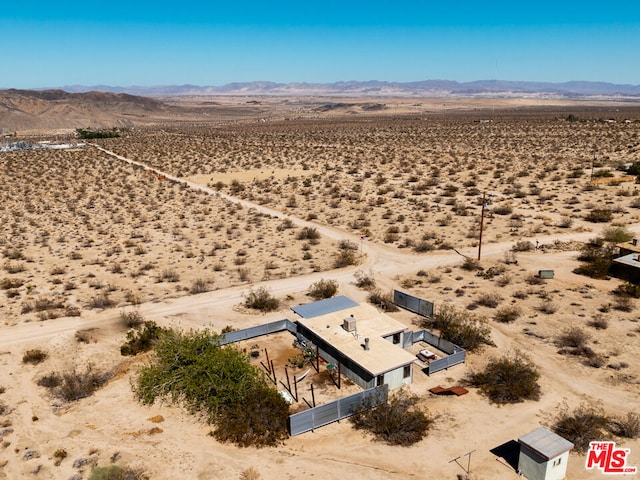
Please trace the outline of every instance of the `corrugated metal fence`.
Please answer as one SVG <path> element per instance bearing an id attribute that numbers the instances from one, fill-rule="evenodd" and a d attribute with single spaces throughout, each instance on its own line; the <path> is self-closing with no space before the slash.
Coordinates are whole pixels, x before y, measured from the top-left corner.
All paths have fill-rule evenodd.
<path id="1" fill-rule="evenodd" d="M 286 319 L 281 320 L 241 330 L 224 333 L 219 338 L 219 345 L 224 345 L 261 336 L 287 330 L 295 335 L 297 331 L 297 325 L 289 320 Z"/>
<path id="2" fill-rule="evenodd" d="M 324 404 L 289 416 L 289 428 L 291 436 L 293 436 L 304 433 L 353 415 L 356 408 L 365 403 L 371 406 L 377 405 L 386 401 L 388 396 L 388 386 L 387 384 L 342 398 L 326 404 Z"/>
<path id="3" fill-rule="evenodd" d="M 433 315 L 434 305 L 433 303 L 405 293 L 395 290 L 394 291 L 394 297 L 393 302 L 398 306 L 412 312 L 426 317 L 430 317 Z"/>

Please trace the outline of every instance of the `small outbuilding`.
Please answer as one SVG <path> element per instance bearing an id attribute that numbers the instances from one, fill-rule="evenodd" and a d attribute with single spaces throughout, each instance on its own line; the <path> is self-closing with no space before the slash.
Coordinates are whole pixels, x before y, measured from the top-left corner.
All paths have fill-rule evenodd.
<path id="1" fill-rule="evenodd" d="M 519 438 L 520 449 L 518 463 L 518 473 L 529 480 L 561 480 L 565 478 L 569 454 L 570 450 L 575 446 L 572 443 L 560 436 L 544 427 L 541 427 Z"/>

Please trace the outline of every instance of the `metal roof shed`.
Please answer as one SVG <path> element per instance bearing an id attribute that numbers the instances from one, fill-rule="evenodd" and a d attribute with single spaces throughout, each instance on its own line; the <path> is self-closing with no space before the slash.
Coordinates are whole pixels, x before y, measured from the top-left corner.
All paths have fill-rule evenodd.
<path id="1" fill-rule="evenodd" d="M 570 450 L 575 446 L 572 443 L 544 427 L 539 428 L 519 438 L 520 448 L 518 467 L 518 472 L 529 480 L 561 480 L 565 478 L 568 458 Z"/>

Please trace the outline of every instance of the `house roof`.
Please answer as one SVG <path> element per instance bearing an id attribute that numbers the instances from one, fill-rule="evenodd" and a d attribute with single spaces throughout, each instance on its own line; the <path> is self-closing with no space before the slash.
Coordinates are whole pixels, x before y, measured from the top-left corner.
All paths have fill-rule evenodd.
<path id="1" fill-rule="evenodd" d="M 613 262 L 616 263 L 635 268 L 640 269 L 640 261 L 638 260 L 639 254 L 637 253 L 632 253 L 613 259 Z"/>
<path id="2" fill-rule="evenodd" d="M 548 460 L 556 457 L 572 449 L 575 445 L 562 437 L 544 427 L 539 428 L 517 439 L 519 443 L 526 446 Z"/>
<path id="3" fill-rule="evenodd" d="M 345 296 L 341 295 L 342 296 L 333 297 L 308 304 L 300 305 L 291 308 L 295 313 L 305 318 L 311 318 L 357 306 L 359 304 Z"/>
<path id="4" fill-rule="evenodd" d="M 308 318 L 304 317 L 298 320 L 299 324 L 303 325 L 372 375 L 376 376 L 415 362 L 415 356 L 406 351 L 402 347 L 382 338 L 407 330 L 405 325 L 367 304 L 359 305 L 354 302 L 354 306 Z M 357 329 L 351 333 L 343 328 L 344 319 L 353 315 Z M 369 338 L 369 350 L 364 350 L 365 338 Z"/>
<path id="5" fill-rule="evenodd" d="M 616 247 L 626 251 L 640 253 L 640 243 L 636 240 L 632 241 L 626 242 L 616 244 Z"/>

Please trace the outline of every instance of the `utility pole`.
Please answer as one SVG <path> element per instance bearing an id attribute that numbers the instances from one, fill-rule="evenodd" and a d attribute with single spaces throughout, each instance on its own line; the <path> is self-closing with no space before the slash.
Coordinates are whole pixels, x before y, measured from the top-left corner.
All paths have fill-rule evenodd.
<path id="1" fill-rule="evenodd" d="M 485 210 L 486 202 L 486 189 L 483 194 L 482 205 L 481 215 L 480 230 L 479 237 L 478 252 L 478 256 L 477 258 L 479 262 L 481 258 L 481 247 L 482 243 L 483 227 Z"/>

